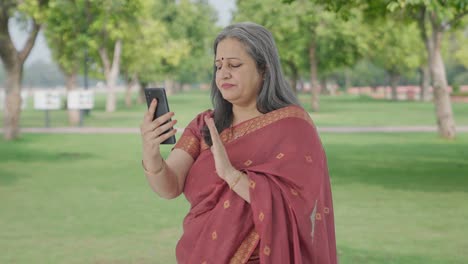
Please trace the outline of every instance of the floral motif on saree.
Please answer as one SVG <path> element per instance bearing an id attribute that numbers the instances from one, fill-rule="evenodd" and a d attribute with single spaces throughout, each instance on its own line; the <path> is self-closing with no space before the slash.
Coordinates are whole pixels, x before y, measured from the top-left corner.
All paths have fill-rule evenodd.
<path id="1" fill-rule="evenodd" d="M 175 147 L 184 150 L 194 158 L 194 162 L 187 176 L 184 187 L 184 194 L 191 206 L 183 225 L 184 231 L 176 250 L 178 263 L 246 263 L 257 247 L 260 263 L 329 263 L 333 264 L 337 262 L 332 199 L 325 153 L 316 130 L 307 112 L 297 106 L 288 106 L 246 121 L 235 126 L 224 130 L 220 134 L 231 162 L 235 168 L 242 171 L 248 175 L 250 184 L 250 204 L 237 195 L 225 182 L 216 175 L 213 156 L 200 131 L 204 124 L 203 116 L 212 115 L 211 111 L 203 112 L 194 119 L 185 130 Z"/>

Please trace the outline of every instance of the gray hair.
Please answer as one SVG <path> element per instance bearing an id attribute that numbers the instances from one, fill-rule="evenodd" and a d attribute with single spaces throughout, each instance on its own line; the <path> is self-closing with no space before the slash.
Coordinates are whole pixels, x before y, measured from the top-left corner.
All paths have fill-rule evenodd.
<path id="1" fill-rule="evenodd" d="M 254 23 L 248 22 L 243 22 L 230 25 L 223 29 L 214 41 L 214 55 L 216 55 L 218 43 L 227 38 L 233 38 L 243 43 L 247 52 L 256 63 L 257 70 L 265 75 L 262 87 L 257 97 L 257 108 L 260 113 L 267 113 L 289 105 L 299 105 L 298 100 L 283 75 L 279 57 L 275 42 L 271 33 L 264 27 Z M 223 98 L 216 84 L 216 68 L 214 65 L 213 70 L 213 78 L 211 84 L 211 96 L 214 109 L 214 121 L 219 132 L 231 126 L 233 119 L 232 104 Z M 201 130 L 208 145 L 212 144 L 207 127 L 206 126 Z"/>

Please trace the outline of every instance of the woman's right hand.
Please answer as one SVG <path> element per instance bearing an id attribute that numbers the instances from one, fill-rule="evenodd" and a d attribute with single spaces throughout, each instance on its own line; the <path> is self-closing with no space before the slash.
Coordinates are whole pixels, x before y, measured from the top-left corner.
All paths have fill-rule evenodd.
<path id="1" fill-rule="evenodd" d="M 169 112 L 153 120 L 152 121 L 157 104 L 157 100 L 153 99 L 147 112 L 145 113 L 142 124 L 140 126 L 140 130 L 142 138 L 143 158 L 143 162 L 145 166 L 148 171 L 156 171 L 160 169 L 161 163 L 160 144 L 167 139 L 176 134 L 176 129 L 171 129 L 177 123 L 177 120 L 173 120 L 165 124 L 170 118 L 174 116 L 174 112 Z M 169 133 L 163 133 L 170 129 Z"/>

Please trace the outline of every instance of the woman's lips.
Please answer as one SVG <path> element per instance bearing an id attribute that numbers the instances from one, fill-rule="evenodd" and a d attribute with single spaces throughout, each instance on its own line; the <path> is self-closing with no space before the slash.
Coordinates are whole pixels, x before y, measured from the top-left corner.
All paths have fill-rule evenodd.
<path id="1" fill-rule="evenodd" d="M 221 87 L 227 89 L 232 87 L 235 85 L 226 83 L 224 85 L 223 83 Z"/>

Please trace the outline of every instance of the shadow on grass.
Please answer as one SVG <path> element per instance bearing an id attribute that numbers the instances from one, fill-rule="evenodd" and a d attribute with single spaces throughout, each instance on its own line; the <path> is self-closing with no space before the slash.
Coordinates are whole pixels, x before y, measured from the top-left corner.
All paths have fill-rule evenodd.
<path id="1" fill-rule="evenodd" d="M 460 264 L 465 263 L 461 260 L 450 259 L 437 259 L 432 256 L 416 255 L 397 255 L 392 252 L 391 253 L 379 252 L 378 250 L 368 251 L 360 249 L 353 249 L 353 248 L 338 246 L 339 262 L 345 264 L 363 263 L 370 264 L 397 264 L 401 263 L 410 264 L 417 264 L 421 263 L 430 264 L 449 263 L 456 264 Z"/>
<path id="2" fill-rule="evenodd" d="M 0 154 L 1 158 L 0 164 L 10 162 L 29 162 L 48 161 L 52 162 L 59 161 L 73 161 L 93 158 L 95 155 L 91 153 L 81 152 L 56 152 L 38 151 L 37 149 L 31 150 L 25 149 L 17 149 L 14 151 L 9 152 L 4 149 L 0 150 Z"/>
<path id="3" fill-rule="evenodd" d="M 343 142 L 326 144 L 326 150 L 328 155 L 330 174 L 335 184 L 346 184 L 357 183 L 381 186 L 385 188 L 415 191 L 446 192 L 468 192 L 468 146 L 468 142 L 461 142 L 454 144 L 441 144 L 436 141 L 424 143 L 400 143 L 396 141 L 392 143 L 347 143 Z M 395 134 L 387 137 L 396 137 Z"/>
<path id="4" fill-rule="evenodd" d="M 11 170 L 7 170 L 0 168 L 0 186 L 5 186 L 14 184 L 20 177 L 24 177 L 23 176 L 16 172 Z"/>
<path id="5" fill-rule="evenodd" d="M 92 159 L 96 157 L 96 154 L 85 152 L 63 151 L 55 152 L 46 150 L 48 149 L 41 150 L 28 146 L 32 142 L 29 137 L 28 139 L 22 138 L 16 141 L 10 142 L 0 142 L 0 185 L 10 185 L 16 182 L 20 178 L 25 177 L 25 173 L 19 173 L 16 171 L 24 171 L 24 168 L 28 166 L 32 163 L 41 163 L 46 167 L 48 163 L 65 162 L 75 162 L 81 160 Z M 33 175 L 35 171 L 30 171 L 29 175 Z"/>

